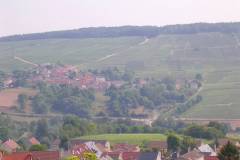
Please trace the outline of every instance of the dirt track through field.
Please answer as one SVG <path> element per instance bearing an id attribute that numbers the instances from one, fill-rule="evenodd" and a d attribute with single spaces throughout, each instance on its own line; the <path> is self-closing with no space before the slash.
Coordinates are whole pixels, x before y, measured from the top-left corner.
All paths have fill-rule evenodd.
<path id="1" fill-rule="evenodd" d="M 18 60 L 24 63 L 32 65 L 36 67 L 38 66 L 38 65 L 34 63 L 19 57 L 15 56 L 14 55 L 14 59 Z"/>
<path id="2" fill-rule="evenodd" d="M 116 54 L 111 54 L 109 55 L 108 55 L 104 57 L 97 60 L 96 62 L 100 62 L 112 57 L 118 55 Z"/>
<path id="3" fill-rule="evenodd" d="M 143 45 L 149 42 L 150 39 L 149 38 L 145 38 L 143 41 L 137 44 L 136 44 L 124 49 L 124 50 L 119 51 L 119 52 L 107 55 L 95 61 L 98 62 L 104 61 L 118 55 L 122 52 L 132 48 L 138 45 Z"/>
<path id="4" fill-rule="evenodd" d="M 149 42 L 150 39 L 148 38 L 144 38 L 146 39 L 138 44 L 139 45 L 143 45 Z"/>

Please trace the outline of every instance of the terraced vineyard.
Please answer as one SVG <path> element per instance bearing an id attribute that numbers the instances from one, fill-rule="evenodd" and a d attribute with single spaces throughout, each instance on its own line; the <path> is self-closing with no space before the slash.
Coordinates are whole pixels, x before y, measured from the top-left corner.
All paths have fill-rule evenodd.
<path id="1" fill-rule="evenodd" d="M 202 33 L 194 34 L 162 35 L 148 39 L 144 37 L 99 38 L 77 39 L 52 39 L 5 42 L 0 42 L 0 66 L 1 70 L 10 71 L 16 69 L 23 69 L 35 67 L 13 58 L 16 56 L 34 63 L 40 64 L 49 62 L 52 63 L 61 63 L 77 65 L 81 70 L 115 66 L 134 70 L 138 76 L 149 77 L 160 77 L 170 75 L 177 77 L 177 78 L 195 75 L 197 73 L 203 73 L 205 81 L 203 87 L 200 93 L 203 97 L 203 101 L 183 114 L 182 117 L 205 118 L 240 118 L 240 97 L 240 46 L 239 44 L 240 34 L 234 34 L 216 33 L 213 32 L 209 33 Z"/>

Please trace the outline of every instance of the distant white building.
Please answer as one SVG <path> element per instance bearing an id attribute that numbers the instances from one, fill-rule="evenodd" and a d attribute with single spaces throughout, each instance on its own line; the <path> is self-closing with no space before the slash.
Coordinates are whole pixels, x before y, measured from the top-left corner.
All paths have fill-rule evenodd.
<path id="1" fill-rule="evenodd" d="M 214 152 L 214 148 L 213 150 L 208 144 L 201 144 L 198 148 L 199 151 L 205 155 L 212 156 L 216 156 L 217 155 L 215 151 Z"/>

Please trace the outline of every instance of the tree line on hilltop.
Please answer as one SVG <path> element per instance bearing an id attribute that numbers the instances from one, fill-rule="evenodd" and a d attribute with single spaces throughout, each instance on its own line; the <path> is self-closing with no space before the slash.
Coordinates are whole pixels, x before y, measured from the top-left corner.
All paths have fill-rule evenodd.
<path id="1" fill-rule="evenodd" d="M 73 30 L 57 31 L 41 33 L 26 34 L 20 35 L 9 36 L 0 38 L 0 41 L 15 41 L 28 40 L 47 39 L 66 38 L 70 39 L 77 38 L 93 38 L 116 37 L 136 36 L 149 37 L 154 37 L 159 35 L 170 34 L 189 34 L 209 32 L 213 32 L 232 33 L 240 32 L 240 23 L 197 23 L 193 24 L 175 25 L 170 25 L 161 27 L 153 26 L 132 26 L 110 27 L 98 27 L 82 28 Z"/>

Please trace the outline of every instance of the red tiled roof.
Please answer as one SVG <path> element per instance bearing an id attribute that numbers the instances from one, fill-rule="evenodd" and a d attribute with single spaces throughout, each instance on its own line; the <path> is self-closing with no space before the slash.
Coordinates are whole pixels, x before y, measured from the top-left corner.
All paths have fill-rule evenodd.
<path id="1" fill-rule="evenodd" d="M 205 155 L 204 160 L 219 160 L 217 156 L 206 156 Z"/>
<path id="2" fill-rule="evenodd" d="M 60 160 L 60 155 L 58 151 L 36 151 L 32 152 L 18 152 L 7 155 L 5 155 L 3 156 L 3 160 L 33 160 L 31 159 L 36 160 Z"/>
<path id="3" fill-rule="evenodd" d="M 34 137 L 33 137 L 29 139 L 29 142 L 33 145 L 37 145 L 41 143 Z"/>
<path id="4" fill-rule="evenodd" d="M 123 152 L 122 155 L 122 159 L 125 160 L 137 160 L 140 154 L 140 152 Z"/>
<path id="5" fill-rule="evenodd" d="M 113 151 L 118 152 L 133 152 L 138 150 L 138 146 L 136 145 L 128 144 L 125 143 L 121 144 L 117 144 L 113 146 Z"/>
<path id="6" fill-rule="evenodd" d="M 14 141 L 10 139 L 6 141 L 3 143 L 3 146 L 8 148 L 12 150 L 14 150 L 18 148 L 20 148 L 20 146 Z"/>
<path id="7" fill-rule="evenodd" d="M 148 147 L 152 149 L 154 148 L 159 149 L 167 149 L 168 147 L 167 142 L 165 141 L 153 141 L 149 143 Z"/>
<path id="8" fill-rule="evenodd" d="M 17 152 L 19 153 L 8 154 L 10 155 L 5 155 L 3 156 L 3 160 L 31 160 L 32 156 L 30 153 L 26 152 Z"/>
<path id="9" fill-rule="evenodd" d="M 33 159 L 34 160 L 60 160 L 60 155 L 59 151 L 33 151 L 35 152 L 31 152 Z"/>

